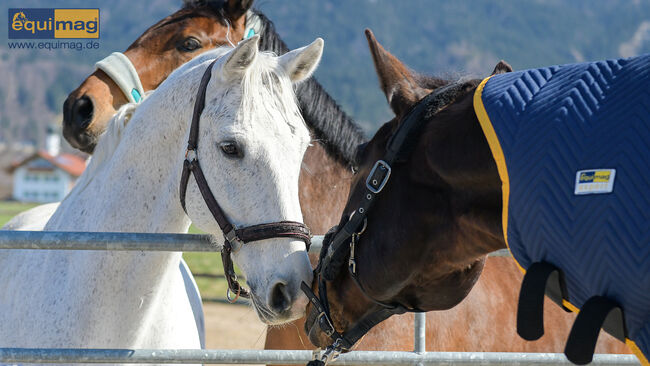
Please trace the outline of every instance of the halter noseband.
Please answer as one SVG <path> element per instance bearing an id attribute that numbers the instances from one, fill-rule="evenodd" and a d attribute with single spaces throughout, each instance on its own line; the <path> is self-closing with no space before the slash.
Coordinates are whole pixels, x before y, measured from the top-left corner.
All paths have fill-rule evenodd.
<path id="1" fill-rule="evenodd" d="M 329 233 L 325 237 L 319 263 L 314 273 L 318 276 L 318 296 L 312 291 L 310 286 L 302 282 L 301 287 L 318 313 L 317 322 L 322 331 L 333 340 L 333 344 L 327 347 L 320 360 L 311 361 L 308 365 L 322 365 L 334 359 L 344 350 L 348 350 L 373 327 L 394 314 L 401 314 L 405 312 L 421 312 L 421 309 L 407 308 L 399 304 L 389 304 L 375 299 L 366 292 L 358 277 L 355 255 L 355 247 L 367 224 L 367 215 L 377 195 L 383 190 L 391 175 L 393 164 L 408 160 L 414 147 L 415 141 L 425 122 L 424 113 L 436 114 L 455 99 L 466 84 L 456 83 L 439 88 L 428 95 L 412 108 L 387 143 L 386 152 L 383 158 L 376 161 L 366 179 L 361 200 L 354 211 L 345 223 L 341 223 L 335 231 Z M 342 334 L 335 330 L 330 314 L 327 296 L 326 281 L 334 281 L 345 261 L 348 257 L 348 271 L 355 284 L 368 299 L 382 307 L 380 309 L 365 316 L 350 330 Z"/>
<path id="2" fill-rule="evenodd" d="M 188 142 L 180 183 L 180 203 L 187 214 L 185 199 L 190 173 L 192 173 L 202 196 L 207 206 L 223 233 L 225 241 L 221 253 L 224 270 L 228 286 L 228 298 L 232 303 L 239 297 L 249 298 L 249 292 L 238 283 L 230 253 L 238 251 L 245 244 L 250 242 L 273 238 L 283 237 L 299 239 L 305 242 L 308 252 L 311 242 L 311 236 L 309 228 L 302 223 L 291 221 L 284 221 L 261 224 L 239 228 L 230 222 L 219 205 L 211 190 L 200 166 L 197 153 L 199 125 L 200 117 L 205 105 L 205 97 L 207 86 L 210 80 L 212 68 L 218 59 L 211 62 L 204 73 L 201 80 L 195 101 Z M 234 293 L 236 298 L 230 299 L 230 293 Z"/>

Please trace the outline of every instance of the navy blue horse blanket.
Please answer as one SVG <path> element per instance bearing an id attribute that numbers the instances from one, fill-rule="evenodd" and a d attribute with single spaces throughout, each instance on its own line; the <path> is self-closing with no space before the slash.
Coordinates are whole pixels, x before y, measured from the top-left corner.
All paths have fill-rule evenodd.
<path id="1" fill-rule="evenodd" d="M 566 307 L 577 312 L 591 296 L 604 296 L 617 302 L 623 308 L 626 342 L 643 363 L 648 364 L 650 349 L 650 54 L 633 58 L 556 66 L 495 75 L 484 80 L 477 89 L 474 98 L 474 108 L 498 167 L 503 193 L 503 231 L 506 242 L 515 259 L 524 271 L 534 262 L 549 262 L 563 271 L 567 297 L 561 301 Z"/>

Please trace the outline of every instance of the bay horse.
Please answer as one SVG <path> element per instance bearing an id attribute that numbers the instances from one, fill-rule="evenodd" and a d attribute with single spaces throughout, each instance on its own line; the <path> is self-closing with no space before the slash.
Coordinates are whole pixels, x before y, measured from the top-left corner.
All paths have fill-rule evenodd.
<path id="1" fill-rule="evenodd" d="M 481 80 L 454 82 L 415 74 L 379 44 L 370 30 L 365 31 L 381 87 L 396 117 L 381 127 L 367 144 L 361 146 L 358 154 L 359 172 L 355 177 L 341 222 L 327 234 L 312 289 L 307 286 L 305 290 L 311 300 L 305 328 L 311 342 L 334 353 L 351 348 L 374 325 L 406 310 L 429 311 L 427 320 L 434 320 L 441 334 L 432 342 L 436 351 L 476 351 L 513 350 L 503 340 L 516 338 L 515 323 L 518 283 L 523 278 L 510 258 L 486 258 L 488 253 L 506 248 L 501 224 L 502 184 L 486 139 L 473 108 L 474 93 Z M 563 310 L 546 302 L 545 309 L 548 333 L 542 346 L 522 346 L 527 351 L 560 351 L 572 322 L 573 316 L 556 316 Z M 601 336 L 598 351 L 624 353 L 624 344 L 609 336 Z M 496 66 L 494 74 L 511 72 L 512 68 L 503 61 Z M 450 340 L 441 348 L 437 348 L 439 336 Z M 470 342 L 473 346 L 463 348 L 458 339 Z M 490 275 L 490 282 L 479 275 Z"/>
<path id="2" fill-rule="evenodd" d="M 124 51 L 124 55 L 139 78 L 144 92 L 155 89 L 173 70 L 202 52 L 216 47 L 238 42 L 251 30 L 260 36 L 260 49 L 282 55 L 290 50 L 276 32 L 273 23 L 261 12 L 252 8 L 253 0 L 197 0 L 185 2 L 180 10 L 161 20 L 149 28 Z M 301 171 L 299 193 L 304 220 L 314 233 L 323 233 L 336 222 L 348 189 L 347 182 L 352 174 L 352 164 L 356 146 L 365 140 L 360 128 L 347 116 L 314 78 L 310 78 L 298 85 L 296 91 L 301 113 L 313 137 L 313 141 L 306 152 Z M 91 154 L 97 139 L 104 130 L 107 122 L 119 107 L 129 101 L 128 97 L 108 74 L 100 68 L 87 77 L 78 88 L 70 93 L 63 106 L 63 135 L 73 147 Z"/>
<path id="3" fill-rule="evenodd" d="M 172 70 L 202 51 L 228 43 L 227 34 L 234 43 L 242 38 L 252 22 L 259 22 L 260 48 L 282 54 L 289 51 L 267 16 L 252 7 L 252 1 L 186 1 L 181 9 L 148 29 L 124 52 L 137 72 L 145 92 L 154 88 L 167 77 Z M 314 233 L 321 234 L 337 222 L 347 197 L 357 145 L 364 140 L 359 128 L 337 105 L 313 77 L 298 85 L 296 92 L 304 119 L 314 138 L 305 155 L 300 175 L 299 195 L 304 220 Z M 564 338 L 564 326 L 552 327 L 546 337 L 536 342 L 525 342 L 515 335 L 511 309 L 518 288 L 511 284 L 520 282 L 521 275 L 511 259 L 494 257 L 487 260 L 483 275 L 468 298 L 455 308 L 445 313 L 431 312 L 427 314 L 427 344 L 430 349 L 444 351 L 559 352 Z M 127 99 L 116 83 L 101 70 L 97 70 L 70 94 L 64 105 L 64 127 L 68 141 L 76 147 L 91 153 L 96 138 L 101 134 L 108 119 Z M 377 350 L 387 349 L 400 350 L 412 350 L 412 315 L 406 314 L 392 317 L 376 327 L 360 342 L 358 349 Z M 304 317 L 289 326 L 268 328 L 265 345 L 266 349 L 312 349 L 304 332 Z M 545 309 L 547 322 L 551 319 L 559 324 L 570 324 L 573 316 L 548 305 Z M 460 320 L 466 324 L 473 319 L 471 333 L 454 331 Z M 600 352 L 619 352 L 618 342 L 600 342 L 611 347 L 601 347 Z M 478 316 L 486 312 L 492 313 L 500 327 L 495 328 L 492 322 Z M 25 222 L 29 222 L 38 213 L 34 212 Z M 490 334 L 490 337 L 480 337 L 475 334 Z"/>
<path id="4" fill-rule="evenodd" d="M 302 236 L 269 234 L 258 223 L 284 229 L 289 221 L 299 222 L 302 218 L 298 198 L 298 176 L 303 155 L 309 142 L 309 133 L 299 113 L 292 85 L 310 76 L 322 56 L 323 41 L 319 38 L 310 45 L 278 57 L 258 50 L 259 36 L 252 36 L 234 48 L 224 47 L 203 54 L 178 69 L 138 105 L 128 104 L 121 108 L 100 140 L 97 151 L 105 159 L 94 159 L 45 226 L 45 230 L 62 231 L 145 232 L 171 233 L 187 231 L 191 222 L 217 237 L 229 234 L 215 212 L 227 217 L 228 224 L 239 227 L 225 245 L 232 246 L 232 258 L 246 274 L 254 307 L 264 323 L 277 324 L 295 319 L 303 314 L 306 300 L 298 291 L 298 281 L 311 279 L 311 268 Z M 179 269 L 181 252 L 5 250 L 0 257 L 0 314 L 2 346 L 13 347 L 201 348 L 200 337 Z M 183 181 L 188 165 L 196 178 Z"/>

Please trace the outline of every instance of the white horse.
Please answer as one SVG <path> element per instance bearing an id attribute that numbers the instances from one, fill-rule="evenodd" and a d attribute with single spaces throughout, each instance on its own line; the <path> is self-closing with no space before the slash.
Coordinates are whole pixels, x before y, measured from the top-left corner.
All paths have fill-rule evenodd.
<path id="1" fill-rule="evenodd" d="M 208 210 L 192 177 L 187 192 L 188 219 L 180 206 L 178 189 L 190 118 L 198 83 L 209 62 L 218 57 L 206 94 L 206 106 L 201 118 L 199 154 L 210 187 L 231 221 L 242 226 L 285 220 L 302 221 L 298 199 L 298 171 L 310 137 L 298 111 L 291 83 L 300 81 L 312 73 L 320 59 L 323 41 L 319 39 L 310 45 L 278 57 L 258 52 L 258 36 L 240 43 L 234 50 L 218 49 L 200 56 L 178 69 L 136 109 L 112 157 L 100 164 L 88 166 L 94 173 L 91 179 L 82 178 L 51 218 L 44 229 L 63 231 L 186 232 L 191 219 L 198 227 L 220 238 L 222 234 Z M 0 261 L 0 339 L 4 347 L 71 347 L 200 348 L 199 337 L 187 297 L 178 295 L 184 285 L 178 270 L 181 253 L 156 252 L 49 251 L 3 251 Z M 307 299 L 299 292 L 299 282 L 311 280 L 311 267 L 302 241 L 277 238 L 246 244 L 232 257 L 246 275 L 259 317 L 270 325 L 289 321 L 302 316 Z M 291 305 L 288 309 L 276 309 L 274 296 L 285 296 Z M 231 154 L 233 145 L 238 150 L 236 155 Z M 273 291 L 281 285 L 284 291 Z"/>
<path id="2" fill-rule="evenodd" d="M 93 179 L 97 170 L 112 156 L 120 142 L 124 130 L 135 110 L 137 103 L 127 103 L 118 110 L 101 137 L 102 143 L 97 146 L 92 157 L 88 162 L 93 161 L 87 167 L 78 183 L 78 187 L 84 186 Z M 9 220 L 0 230 L 37 231 L 42 231 L 59 206 L 61 202 L 54 202 L 40 205 L 20 213 Z M 194 318 L 195 325 L 198 333 L 201 348 L 205 348 L 205 321 L 202 301 L 199 289 L 193 276 L 186 262 L 181 258 L 178 269 L 184 284 L 184 294 L 188 299 Z M 182 292 L 174 296 L 183 296 Z M 146 98 L 151 92 L 142 97 Z"/>

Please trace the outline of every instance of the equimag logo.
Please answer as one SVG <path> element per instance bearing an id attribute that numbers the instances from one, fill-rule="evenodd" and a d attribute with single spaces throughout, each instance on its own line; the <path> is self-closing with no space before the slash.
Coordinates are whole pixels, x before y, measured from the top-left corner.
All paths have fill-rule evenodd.
<path id="1" fill-rule="evenodd" d="M 74 9 L 52 8 L 10 8 L 8 11 L 8 39 L 98 39 L 100 32 L 100 18 L 99 9 Z"/>
<path id="2" fill-rule="evenodd" d="M 580 195 L 593 194 L 612 193 L 616 174 L 616 169 L 590 169 L 588 170 L 581 170 L 576 173 L 574 195 Z"/>

